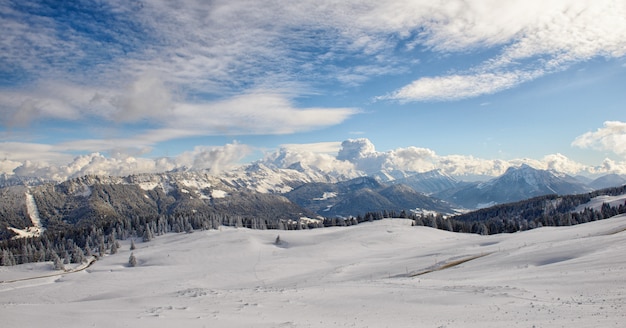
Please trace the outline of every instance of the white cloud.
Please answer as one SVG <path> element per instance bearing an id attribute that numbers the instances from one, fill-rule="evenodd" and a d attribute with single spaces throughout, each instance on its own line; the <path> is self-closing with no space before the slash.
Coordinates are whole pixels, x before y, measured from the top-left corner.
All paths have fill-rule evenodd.
<path id="1" fill-rule="evenodd" d="M 132 122 L 144 119 L 154 119 L 161 121 L 170 116 L 171 118 L 174 105 L 170 90 L 165 86 L 162 78 L 155 71 L 147 71 L 138 77 L 130 86 L 126 88 L 126 92 L 109 100 L 109 101 L 117 110 L 112 113 L 112 119 L 118 122 Z"/>
<path id="2" fill-rule="evenodd" d="M 229 1 L 196 2 L 184 1 L 149 1 L 138 6 L 116 0 L 91 7 L 86 5 L 80 10 L 102 12 L 103 21 L 74 18 L 73 24 L 95 32 L 91 34 L 67 28 L 62 20 L 20 11 L 6 5 L 0 8 L 9 15 L 3 26 L 6 31 L 0 37 L 0 55 L 6 65 L 27 71 L 45 80 L 55 76 L 66 76 L 79 81 L 126 81 L 147 71 L 158 71 L 166 84 L 174 84 L 185 90 L 198 91 L 214 95 L 239 93 L 251 88 L 278 83 L 286 85 L 296 83 L 315 84 L 318 79 L 343 81 L 349 85 L 362 83 L 371 77 L 406 71 L 406 63 L 416 61 L 394 51 L 398 45 L 422 45 L 435 52 L 449 53 L 504 46 L 499 55 L 458 76 L 483 75 L 503 76 L 510 83 L 523 83 L 526 79 L 512 78 L 508 75 L 526 76 L 535 72 L 549 72 L 562 65 L 598 56 L 619 57 L 625 54 L 626 7 L 622 1 L 521 0 L 512 1 L 454 0 L 443 2 L 406 0 L 384 1 L 304 1 L 284 3 L 269 1 Z M 358 58 L 353 66 L 337 68 L 333 61 Z M 106 31 L 109 42 L 103 47 L 100 31 Z M 120 101 L 135 109 L 132 98 Z M 429 77 L 435 80 L 453 77 L 449 75 Z M 33 2 L 34 9 L 45 5 Z M 486 93 L 502 90 L 491 88 Z M 467 92 L 468 98 L 477 92 Z"/>
<path id="3" fill-rule="evenodd" d="M 595 168 L 594 173 L 609 173 L 622 174 L 626 174 L 626 161 L 618 162 L 615 161 L 608 158 L 604 160 L 602 164 Z"/>
<path id="4" fill-rule="evenodd" d="M 18 164 L 6 161 L 2 162 L 2 168 L 7 167 L 5 172 L 19 176 L 25 176 L 40 177 L 59 181 L 88 174 L 112 176 L 123 176 L 141 173 L 158 173 L 180 168 L 196 170 L 207 170 L 211 173 L 217 174 L 225 170 L 231 169 L 241 164 L 241 160 L 251 153 L 251 146 L 240 144 L 236 142 L 222 146 L 198 146 L 192 151 L 185 152 L 175 157 L 167 158 L 149 158 L 133 156 L 121 153 L 117 153 L 112 156 L 108 156 L 98 153 L 78 156 L 67 162 L 61 164 L 52 162 L 26 160 Z"/>
<path id="5" fill-rule="evenodd" d="M 533 72 L 513 71 L 514 72 L 496 73 L 484 73 L 472 75 L 453 75 L 434 77 L 427 77 L 421 78 L 387 96 L 379 97 L 379 99 L 394 99 L 404 101 L 430 101 L 451 100 L 460 99 L 495 93 L 515 86 L 522 82 L 531 80 L 542 73 L 538 71 Z"/>
<path id="6" fill-rule="evenodd" d="M 189 168 L 197 170 L 204 169 L 208 170 L 210 173 L 217 174 L 223 171 L 231 169 L 236 166 L 241 165 L 240 161 L 252 152 L 252 147 L 236 142 L 219 147 L 198 146 L 191 152 L 186 152 L 176 157 L 176 165 L 180 167 L 185 166 Z"/>
<path id="7" fill-rule="evenodd" d="M 555 154 L 546 155 L 540 162 L 544 165 L 543 169 L 552 170 L 569 174 L 573 175 L 590 170 L 588 167 L 580 163 L 574 161 L 559 153 Z"/>
<path id="8" fill-rule="evenodd" d="M 605 151 L 609 151 L 622 156 L 626 156 L 626 123 L 618 121 L 606 121 L 603 128 L 599 128 L 594 132 L 588 132 L 578 137 L 572 142 L 572 146 L 583 148 L 588 148 Z"/>
<path id="9" fill-rule="evenodd" d="M 359 170 L 367 174 L 375 173 L 381 170 L 401 170 L 411 172 L 424 172 L 436 169 L 440 169 L 447 174 L 465 179 L 473 179 L 473 177 L 494 177 L 505 173 L 508 168 L 526 164 L 538 169 L 552 170 L 572 175 L 598 175 L 610 173 L 626 174 L 626 162 L 616 162 L 608 159 L 598 166 L 590 166 L 579 163 L 559 153 L 546 155 L 541 159 L 533 159 L 525 158 L 506 160 L 477 158 L 473 156 L 463 155 L 439 155 L 431 149 L 415 147 L 400 148 L 383 152 L 377 152 L 370 140 L 364 138 L 347 140 L 341 143 L 341 148 L 336 157 L 325 154 L 314 153 L 308 150 L 294 146 L 288 149 L 284 148 L 277 152 L 267 155 L 264 161 L 278 167 L 285 168 L 294 163 L 300 162 L 311 167 L 323 167 L 324 171 L 330 172 L 335 167 L 345 170 Z"/>
<path id="10" fill-rule="evenodd" d="M 41 82 L 26 90 L 17 91 L 0 89 L 0 106 L 3 110 L 2 124 L 8 126 L 28 126 L 32 121 L 49 119 L 78 120 L 85 114 L 78 107 L 88 105 L 94 91 L 86 87 L 70 84 L 60 81 L 50 80 L 45 82 Z"/>
<path id="11" fill-rule="evenodd" d="M 33 160 L 37 159 L 44 162 L 64 162 L 72 158 L 68 155 L 57 149 L 52 145 L 22 142 L 0 142 L 0 156 L 5 160 L 17 162 L 23 162 L 29 160 Z"/>
<path id="12" fill-rule="evenodd" d="M 525 1 L 479 1 L 453 2 L 445 8 L 436 8 L 431 21 L 423 23 L 425 27 L 420 42 L 436 51 L 471 51 L 476 48 L 505 45 L 500 54 L 463 73 L 421 78 L 383 98 L 405 101 L 452 100 L 479 96 L 507 89 L 549 73 L 565 69 L 571 64 L 599 56 L 617 58 L 626 55 L 626 4 L 622 1 L 542 1 Z"/>
<path id="13" fill-rule="evenodd" d="M 464 155 L 439 155 L 431 149 L 415 147 L 400 148 L 383 152 L 376 151 L 374 145 L 367 139 L 351 139 L 341 143 L 333 142 L 314 144 L 289 144 L 274 152 L 266 154 L 262 162 L 272 167 L 287 168 L 297 163 L 331 174 L 354 176 L 357 170 L 366 173 L 373 173 L 382 170 L 401 170 L 413 172 L 423 172 L 439 169 L 448 174 L 463 179 L 475 176 L 497 176 L 503 174 L 509 167 L 527 164 L 539 169 L 553 170 L 573 175 L 598 175 L 610 173 L 626 174 L 626 161 L 619 162 L 609 159 L 597 166 L 588 166 L 574 161 L 561 154 L 549 154 L 538 160 L 534 159 L 493 160 Z M 14 152 L 19 160 L 3 159 L 0 163 L 0 173 L 47 178 L 59 181 L 87 174 L 122 176 L 139 173 L 154 173 L 183 168 L 193 170 L 207 170 L 214 175 L 241 165 L 241 161 L 253 151 L 253 147 L 235 142 L 221 146 L 199 146 L 173 157 L 151 158 L 142 157 L 142 150 L 137 150 L 131 155 L 121 148 L 107 156 L 97 153 L 72 157 L 63 149 L 58 149 L 54 146 L 23 143 L 6 143 L 0 143 L 0 151 L 5 153 Z M 28 154 L 33 151 L 39 151 L 41 155 L 39 160 L 30 160 Z"/>
<path id="14" fill-rule="evenodd" d="M 13 171 L 22 164 L 21 162 L 4 159 L 0 161 L 0 174 L 9 174 L 9 175 L 13 174 Z"/>
<path id="15" fill-rule="evenodd" d="M 363 158 L 365 158 L 377 155 L 374 144 L 368 139 L 364 138 L 360 138 L 356 139 L 350 139 L 346 140 L 341 143 L 341 148 L 338 153 L 338 159 L 343 160 L 349 160 L 351 161 Z"/>
<path id="16" fill-rule="evenodd" d="M 268 92 L 252 92 L 215 102 L 202 104 L 182 104 L 176 107 L 176 116 L 167 124 L 172 128 L 203 131 L 202 135 L 228 134 L 287 134 L 317 129 L 338 124 L 359 112 L 356 108 L 296 108 L 287 97 L 281 94 Z"/>
<path id="17" fill-rule="evenodd" d="M 301 145 L 289 145 L 286 147 L 282 147 L 277 151 L 266 154 L 262 161 L 263 163 L 272 167 L 283 168 L 288 168 L 294 164 L 298 163 L 305 167 L 309 167 L 317 169 L 323 172 L 340 174 L 338 175 L 352 176 L 355 171 L 355 165 L 348 161 L 338 159 L 333 155 L 327 152 L 329 149 L 326 144 L 319 145 L 303 144 Z"/>
<path id="18" fill-rule="evenodd" d="M 331 154 L 337 154 L 341 147 L 341 142 L 320 142 L 316 143 L 296 144 L 284 144 L 280 145 L 280 148 L 284 148 L 289 150 L 300 151 L 306 151 L 314 153 Z"/>
<path id="19" fill-rule="evenodd" d="M 260 86 L 277 85 L 302 94 L 319 80 L 343 81 L 349 85 L 356 85 L 372 77 L 408 71 L 404 63 L 416 61 L 394 50 L 400 44 L 421 44 L 435 52 L 470 52 L 479 48 L 504 46 L 498 55 L 464 72 L 417 78 L 414 82 L 381 98 L 409 101 L 462 99 L 502 91 L 579 61 L 597 56 L 620 57 L 626 53 L 626 7 L 622 1 L 552 1 L 526 0 L 512 1 L 452 0 L 445 3 L 401 0 L 380 2 L 356 1 L 309 1 L 282 3 L 273 1 L 231 2 L 150 1 L 138 7 L 115 1 L 96 8 L 110 16 L 113 22 L 81 20 L 73 22 L 97 30 L 101 23 L 117 24 L 107 32 L 112 41 L 104 48 L 98 34 L 68 33 L 62 21 L 1 6 L 9 14 L 0 42 L 4 63 L 27 72 L 41 82 L 37 87 L 19 92 L 2 90 L 0 104 L 12 113 L 4 118 L 5 124 L 27 125 L 34 119 L 55 118 L 73 120 L 89 117 L 100 117 L 120 123 L 154 120 L 159 123 L 186 119 L 185 113 L 211 112 L 217 105 L 235 109 L 228 124 L 203 117 L 203 122 L 232 131 L 249 131 L 247 122 L 258 123 L 260 133 L 267 133 L 266 121 L 248 110 L 238 111 L 235 103 L 255 102 L 271 117 L 282 117 L 280 112 L 272 112 L 266 107 L 278 99 L 270 92 L 255 92 Z M 275 127 L 288 126 L 275 133 L 292 133 L 300 128 L 293 122 L 328 116 L 328 122 L 316 126 L 335 124 L 350 114 L 343 109 L 317 108 L 285 116 Z M 194 100 L 196 92 L 225 97 L 221 102 Z M 335 60 L 356 59 L 353 65 L 337 67 Z M 282 99 L 279 108 L 291 107 Z M 232 127 L 239 122 L 244 123 L 240 129 Z M 299 51 L 314 46 L 315 51 Z M 86 6 L 83 10 L 97 10 Z M 32 4 L 36 9 L 43 4 Z"/>
<path id="20" fill-rule="evenodd" d="M 29 159 L 33 170 L 36 157 L 48 163 L 68 163 L 69 152 L 130 153 L 138 159 L 160 142 L 181 138 L 214 135 L 290 134 L 338 125 L 360 112 L 354 108 L 301 107 L 296 102 L 299 96 L 319 92 L 318 86 L 337 81 L 353 86 L 378 76 L 408 72 L 421 58 L 407 58 L 418 45 L 438 54 L 494 51 L 498 54 L 470 68 L 458 67 L 441 75 L 422 77 L 382 98 L 404 101 L 431 101 L 467 98 L 502 91 L 593 57 L 617 58 L 626 55 L 626 4 L 621 0 L 604 1 L 534 0 L 500 1 L 468 0 L 433 1 L 419 0 L 365 1 L 358 0 L 336 1 L 150 1 L 139 6 L 122 1 L 99 2 L 95 7 L 85 4 L 86 15 L 77 15 L 69 27 L 63 19 L 37 14 L 47 4 L 35 2 L 25 4 L 31 11 L 21 11 L 7 3 L 0 4 L 4 33 L 0 33 L 0 71 L 21 83 L 5 83 L 0 89 L 0 122 L 5 126 L 29 126 L 33 121 L 60 120 L 93 127 L 110 126 L 108 134 L 82 136 L 83 140 L 68 140 L 52 145 L 17 143 L 0 143 L 9 167 Z M 450 172 L 487 172 L 492 175 L 505 169 L 507 163 L 462 156 L 441 156 L 416 148 L 382 154 L 366 142 L 353 142 L 340 151 L 339 160 L 352 160 L 363 169 L 389 165 L 420 170 L 443 166 Z M 599 131 L 581 136 L 572 145 L 626 154 L 619 133 L 603 137 Z M 547 166 L 575 170 L 575 164 L 557 157 L 545 160 Z M 105 167 L 100 156 L 89 157 L 93 167 Z M 82 19 L 91 12 L 102 12 L 102 20 Z M 111 164 L 111 171 L 124 165 L 144 166 L 140 162 Z M 326 158 L 309 158 L 309 162 L 332 163 Z M 206 161 L 200 156 L 188 165 L 201 165 Z"/>
<path id="21" fill-rule="evenodd" d="M 59 151 L 107 152 L 120 147 L 131 149 L 147 149 L 160 142 L 188 137 L 224 135 L 285 134 L 310 131 L 338 124 L 359 113 L 356 108 L 323 108 L 319 107 L 301 108 L 294 106 L 291 99 L 285 94 L 262 90 L 247 93 L 220 100 L 197 103 L 178 101 L 155 74 L 141 75 L 127 89 L 115 91 L 108 89 L 100 92 L 91 87 L 49 82 L 40 84 L 36 94 L 21 92 L 0 91 L 0 107 L 8 109 L 2 121 L 7 126 L 24 126 L 36 120 L 59 119 L 74 121 L 78 124 L 94 125 L 93 138 L 65 141 L 53 146 Z M 132 127 L 132 135 L 124 137 L 114 137 L 126 128 L 125 123 L 135 123 L 144 120 L 144 125 Z M 7 151 L 8 158 L 17 159 L 11 153 Z"/>
<path id="22" fill-rule="evenodd" d="M 384 166 L 402 170 L 413 171 L 429 171 L 436 168 L 436 159 L 437 157 L 434 151 L 426 148 L 410 147 L 406 148 L 401 148 L 388 152 L 386 158 L 387 156 Z"/>

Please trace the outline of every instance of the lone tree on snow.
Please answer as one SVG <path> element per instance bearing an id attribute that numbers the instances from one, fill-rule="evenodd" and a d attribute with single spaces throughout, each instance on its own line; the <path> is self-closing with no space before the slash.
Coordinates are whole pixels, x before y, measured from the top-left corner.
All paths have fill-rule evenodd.
<path id="1" fill-rule="evenodd" d="M 135 256 L 134 257 L 134 253 L 131 253 L 130 258 L 129 256 L 129 261 L 128 263 L 130 267 L 136 267 L 137 265 L 137 260 Z"/>
<path id="2" fill-rule="evenodd" d="M 280 245 L 281 243 L 280 235 L 277 235 L 277 236 L 274 243 L 276 245 Z"/>

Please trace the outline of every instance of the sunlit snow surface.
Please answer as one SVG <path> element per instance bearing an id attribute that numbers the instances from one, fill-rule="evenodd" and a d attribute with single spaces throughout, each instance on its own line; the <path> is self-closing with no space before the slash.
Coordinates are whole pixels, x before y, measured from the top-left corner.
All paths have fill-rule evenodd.
<path id="1" fill-rule="evenodd" d="M 82 272 L 29 280 L 9 282 L 16 279 L 54 273 L 49 262 L 0 269 L 0 311 L 2 327 L 400 327 L 623 327 L 626 314 L 626 215 L 610 219 L 571 227 L 543 228 L 521 233 L 486 236 L 451 233 L 424 227 L 411 227 L 408 220 L 385 220 L 348 227 L 296 231 L 256 230 L 225 228 L 188 234 L 169 234 L 145 243 L 137 242 L 138 267 L 126 267 L 130 253 L 127 241 L 116 255 L 107 256 Z M 278 233 L 282 243 L 274 245 Z"/>

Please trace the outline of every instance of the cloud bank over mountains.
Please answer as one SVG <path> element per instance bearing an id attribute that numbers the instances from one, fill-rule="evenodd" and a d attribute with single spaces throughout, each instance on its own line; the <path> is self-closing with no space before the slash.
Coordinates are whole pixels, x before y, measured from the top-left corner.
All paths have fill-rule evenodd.
<path id="1" fill-rule="evenodd" d="M 66 164 L 56 164 L 42 161 L 36 162 L 27 160 L 22 163 L 8 160 L 0 161 L 0 166 L 3 170 L 2 173 L 24 177 L 35 177 L 57 181 L 62 181 L 70 178 L 88 175 L 121 176 L 143 173 L 158 173 L 180 169 L 193 170 L 206 170 L 210 173 L 215 174 L 237 167 L 240 161 L 253 151 L 250 146 L 234 143 L 218 147 L 207 147 L 201 146 L 172 158 L 166 157 L 151 159 L 119 153 L 112 156 L 105 156 L 99 153 L 78 156 Z"/>
<path id="2" fill-rule="evenodd" d="M 295 165 L 335 175 L 353 176 L 357 174 L 371 174 L 384 170 L 389 171 L 424 172 L 438 169 L 447 174 L 463 180 L 498 176 L 504 173 L 509 167 L 526 164 L 539 169 L 552 170 L 573 175 L 596 176 L 611 173 L 626 174 L 626 161 L 619 162 L 607 159 L 600 166 L 590 166 L 579 163 L 561 154 L 549 154 L 540 159 L 522 159 L 506 160 L 477 158 L 470 155 L 440 155 L 431 149 L 415 147 L 398 148 L 390 151 L 377 151 L 373 143 L 365 138 L 346 140 L 342 142 L 329 142 L 316 144 L 286 145 L 276 151 L 268 152 L 257 162 L 273 168 L 282 169 L 291 168 Z M 184 152 L 174 157 L 148 158 L 119 153 L 108 156 L 98 153 L 78 156 L 64 165 L 43 161 L 36 162 L 28 160 L 22 162 L 4 159 L 0 163 L 1 173 L 23 177 L 37 177 L 59 181 L 88 174 L 120 176 L 142 173 L 157 173 L 175 170 L 205 170 L 215 175 L 243 166 L 242 161 L 256 150 L 253 147 L 235 142 L 217 147 L 197 147 L 191 151 Z M 622 122 L 606 122 L 605 127 L 595 132 L 586 133 L 575 140 L 572 144 L 581 147 L 591 147 L 597 144 L 613 145 L 612 150 L 619 153 L 622 149 L 616 146 L 625 135 Z"/>
<path id="3" fill-rule="evenodd" d="M 504 173 L 509 167 L 527 164 L 538 169 L 552 170 L 573 175 L 594 175 L 611 173 L 626 174 L 626 162 L 617 162 L 607 159 L 601 166 L 593 167 L 578 163 L 561 154 L 555 154 L 547 155 L 538 160 L 534 159 L 495 160 L 478 158 L 467 155 L 439 155 L 431 149 L 415 147 L 400 148 L 382 152 L 376 151 L 375 147 L 370 140 L 363 138 L 346 140 L 339 145 L 337 156 L 325 154 L 308 153 L 303 157 L 301 152 L 295 152 L 285 148 L 265 158 L 265 162 L 275 166 L 284 168 L 299 162 L 308 166 L 319 168 L 323 171 L 330 171 L 337 167 L 343 170 L 354 169 L 369 174 L 384 170 L 399 170 L 411 172 L 423 172 L 438 169 L 447 174 L 461 178 L 470 178 L 474 176 L 498 176 Z"/>

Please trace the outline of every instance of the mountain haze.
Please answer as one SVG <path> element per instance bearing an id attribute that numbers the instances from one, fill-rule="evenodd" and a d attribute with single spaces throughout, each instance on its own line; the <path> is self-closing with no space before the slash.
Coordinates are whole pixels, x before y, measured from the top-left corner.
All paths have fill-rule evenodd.
<path id="1" fill-rule="evenodd" d="M 589 186 L 594 189 L 600 189 L 619 186 L 626 184 L 626 177 L 622 175 L 614 174 L 608 174 L 595 179 L 587 184 Z"/>
<path id="2" fill-rule="evenodd" d="M 523 165 L 519 167 L 510 167 L 503 175 L 482 183 L 478 183 L 456 189 L 447 190 L 436 194 L 435 196 L 466 208 L 471 209 L 487 207 L 492 205 L 513 202 L 538 196 L 553 194 L 574 194 L 587 192 L 593 189 L 579 182 L 575 179 L 567 175 L 549 171 L 535 169 L 527 165 Z"/>

